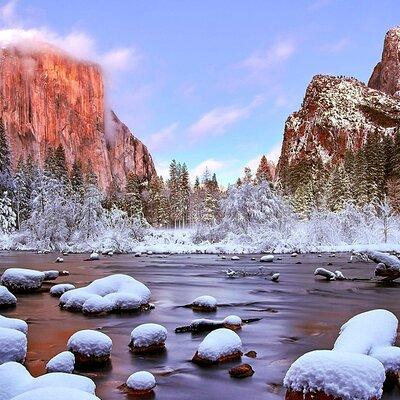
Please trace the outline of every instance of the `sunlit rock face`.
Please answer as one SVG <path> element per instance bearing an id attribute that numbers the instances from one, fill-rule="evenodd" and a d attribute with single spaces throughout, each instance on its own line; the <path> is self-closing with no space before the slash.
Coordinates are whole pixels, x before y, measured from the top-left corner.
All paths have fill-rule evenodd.
<path id="1" fill-rule="evenodd" d="M 104 85 L 101 69 L 98 65 L 75 59 L 49 46 L 45 49 L 25 48 L 8 46 L 0 49 L 0 114 L 5 124 L 12 153 L 12 159 L 14 168 L 20 159 L 26 159 L 29 154 L 42 166 L 49 147 L 57 147 L 61 142 L 65 151 L 68 166 L 71 167 L 75 159 L 80 160 L 84 168 L 90 169 L 97 175 L 101 188 L 106 190 L 114 179 L 117 185 L 123 186 L 128 172 L 133 171 L 139 176 L 150 178 L 155 172 L 153 161 L 146 147 L 132 135 L 128 128 L 105 106 Z"/>
<path id="2" fill-rule="evenodd" d="M 386 93 L 400 98 L 400 27 L 395 27 L 388 31 L 385 37 L 384 46 L 381 60 L 375 67 L 368 83 L 369 87 L 382 91 Z"/>

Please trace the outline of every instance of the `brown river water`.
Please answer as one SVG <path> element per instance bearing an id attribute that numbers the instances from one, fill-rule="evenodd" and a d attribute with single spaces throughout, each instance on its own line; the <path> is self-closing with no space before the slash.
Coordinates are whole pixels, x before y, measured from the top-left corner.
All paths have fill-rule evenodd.
<path id="1" fill-rule="evenodd" d="M 262 263 L 251 260 L 252 255 L 241 255 L 239 261 L 224 260 L 215 255 L 170 255 L 166 258 L 151 256 L 116 255 L 96 261 L 84 261 L 87 255 L 65 255 L 63 264 L 54 264 L 55 254 L 41 255 L 23 252 L 1 252 L 0 257 L 0 272 L 9 267 L 23 267 L 41 270 L 67 269 L 71 275 L 57 279 L 54 283 L 72 283 L 78 286 L 86 285 L 94 279 L 116 273 L 128 274 L 141 281 L 150 288 L 155 309 L 144 313 L 89 317 L 59 309 L 58 300 L 45 293 L 18 295 L 18 306 L 2 313 L 7 316 L 25 319 L 29 323 L 27 367 L 34 376 L 44 373 L 45 364 L 53 356 L 66 349 L 66 342 L 73 333 L 82 329 L 100 329 L 113 339 L 112 366 L 105 370 L 85 374 L 96 381 L 98 396 L 103 400 L 121 400 L 129 398 L 117 389 L 131 373 L 140 370 L 148 370 L 154 374 L 158 383 L 154 397 L 159 400 L 178 399 L 205 399 L 210 400 L 233 399 L 284 399 L 283 377 L 292 362 L 301 355 L 311 350 L 332 348 L 341 325 L 355 314 L 375 308 L 386 308 L 400 317 L 400 285 L 385 286 L 369 281 L 327 281 L 313 276 L 314 268 L 323 266 L 332 270 L 340 269 L 348 277 L 371 278 L 374 264 L 359 262 L 348 263 L 349 254 L 338 254 L 334 259 L 324 255 L 320 258 L 313 254 L 299 255 L 296 259 L 284 254 L 281 260 L 263 266 L 281 274 L 280 283 L 274 283 L 262 276 L 249 276 L 233 279 L 227 278 L 222 270 L 228 268 L 243 269 L 248 272 L 257 272 Z M 241 362 L 235 362 L 209 368 L 199 367 L 190 361 L 205 334 L 174 334 L 175 327 L 189 324 L 192 319 L 205 317 L 221 319 L 231 314 L 246 318 L 261 317 L 260 321 L 245 325 L 239 333 L 243 343 L 244 352 L 252 350 L 258 352 L 255 359 L 243 356 L 242 361 L 250 364 L 256 373 L 250 378 L 238 380 L 229 377 L 228 370 Z M 148 322 L 160 323 L 168 329 L 167 352 L 160 356 L 139 356 L 131 354 L 128 347 L 131 332 L 137 325 Z M 180 306 L 190 303 L 195 297 L 206 294 L 216 297 L 220 306 L 215 314 L 203 314 Z M 385 400 L 400 398 L 400 391 L 396 390 L 383 396 Z"/>

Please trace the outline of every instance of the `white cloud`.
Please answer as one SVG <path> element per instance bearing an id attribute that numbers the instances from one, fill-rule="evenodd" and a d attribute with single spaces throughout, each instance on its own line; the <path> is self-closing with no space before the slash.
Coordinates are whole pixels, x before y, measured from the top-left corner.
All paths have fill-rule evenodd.
<path id="1" fill-rule="evenodd" d="M 188 135 L 190 140 L 195 141 L 205 136 L 215 136 L 224 134 L 230 126 L 241 120 L 248 118 L 254 109 L 263 103 L 263 98 L 257 95 L 250 104 L 241 107 L 239 106 L 217 107 L 206 113 L 188 128 Z"/>
<path id="2" fill-rule="evenodd" d="M 347 48 L 350 43 L 350 39 L 348 37 L 344 37 L 335 42 L 327 44 L 321 46 L 321 50 L 325 52 L 332 53 L 338 53 L 342 51 Z"/>
<path id="3" fill-rule="evenodd" d="M 262 73 L 271 68 L 275 67 L 279 67 L 282 63 L 286 61 L 295 53 L 296 49 L 294 41 L 290 39 L 280 39 L 273 45 L 264 51 L 258 51 L 253 53 L 239 64 L 240 67 L 247 69 L 253 74 L 258 74 Z"/>
<path id="4" fill-rule="evenodd" d="M 175 135 L 177 129 L 179 125 L 178 122 L 176 122 L 150 135 L 147 140 L 148 146 L 152 151 L 157 150 L 161 148 L 163 146 L 167 145 L 167 143 L 172 141 Z"/>
<path id="5" fill-rule="evenodd" d="M 3 25 L 8 26 L 12 26 L 16 24 L 18 20 L 16 11 L 17 1 L 18 0 L 10 0 L 0 7 L 0 19 Z"/>
<path id="6" fill-rule="evenodd" d="M 246 163 L 245 167 L 249 167 L 254 175 L 257 170 L 262 156 L 262 154 L 260 154 L 250 160 Z"/>
<path id="7" fill-rule="evenodd" d="M 207 168 L 211 173 L 215 173 L 219 171 L 227 165 L 227 163 L 223 161 L 211 158 L 203 161 L 190 171 L 190 175 L 192 179 L 193 180 L 196 176 L 201 177 L 204 173 Z"/>

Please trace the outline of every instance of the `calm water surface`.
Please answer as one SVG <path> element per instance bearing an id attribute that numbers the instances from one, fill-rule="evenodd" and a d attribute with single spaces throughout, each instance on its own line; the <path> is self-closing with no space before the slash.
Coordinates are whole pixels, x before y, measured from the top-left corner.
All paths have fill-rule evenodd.
<path id="1" fill-rule="evenodd" d="M 66 349 L 66 342 L 73 333 L 82 329 L 100 329 L 113 339 L 112 366 L 109 370 L 86 374 L 97 383 L 97 395 L 104 400 L 126 400 L 127 396 L 117 389 L 132 372 L 144 369 L 155 374 L 158 384 L 154 397 L 159 400 L 176 399 L 284 399 L 284 390 L 281 385 L 285 372 L 296 358 L 311 350 L 332 348 L 340 326 L 354 314 L 376 308 L 387 308 L 400 317 L 400 285 L 389 287 L 369 282 L 327 282 L 313 277 L 315 267 L 324 266 L 332 270 L 341 269 L 348 277 L 369 278 L 373 271 L 373 265 L 359 262 L 348 263 L 349 254 L 342 254 L 330 259 L 326 254 L 321 258 L 311 255 L 299 255 L 296 259 L 284 254 L 282 260 L 264 266 L 281 273 L 281 282 L 274 283 L 258 275 L 228 280 L 222 270 L 231 267 L 256 273 L 261 264 L 251 260 L 251 255 L 241 256 L 239 261 L 224 260 L 214 255 L 171 255 L 166 258 L 147 256 L 136 258 L 131 255 L 119 255 L 92 262 L 84 261 L 87 255 L 65 255 L 63 264 L 54 264 L 55 254 L 39 255 L 31 253 L 3 252 L 0 256 L 0 272 L 9 267 L 24 267 L 42 270 L 63 268 L 71 271 L 69 276 L 59 278 L 55 283 L 69 282 L 82 287 L 97 278 L 116 273 L 128 274 L 143 282 L 150 288 L 155 309 L 145 313 L 99 317 L 91 317 L 59 310 L 57 299 L 46 293 L 19 295 L 17 307 L 2 314 L 24 319 L 29 323 L 27 367 L 34 376 L 44 373 L 45 364 L 51 357 Z M 175 334 L 174 329 L 200 317 L 223 318 L 230 314 L 236 314 L 243 318 L 262 317 L 261 321 L 246 325 L 239 333 L 245 352 L 252 350 L 257 352 L 257 359 L 243 357 L 241 361 L 251 364 L 256 373 L 251 378 L 236 380 L 229 377 L 228 370 L 239 362 L 208 368 L 201 368 L 189 362 L 204 335 Z M 168 329 L 167 352 L 160 356 L 143 357 L 130 354 L 128 347 L 130 333 L 137 325 L 148 322 L 160 323 Z M 202 314 L 180 306 L 189 303 L 196 297 L 205 294 L 216 297 L 220 305 L 216 314 Z M 400 398 L 400 391 L 384 395 L 385 400 Z M 327 267 L 328 261 L 334 264 Z"/>

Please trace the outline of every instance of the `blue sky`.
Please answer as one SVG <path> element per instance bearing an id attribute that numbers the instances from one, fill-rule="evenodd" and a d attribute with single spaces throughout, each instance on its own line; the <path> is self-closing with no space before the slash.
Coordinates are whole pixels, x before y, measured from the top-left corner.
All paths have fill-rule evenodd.
<path id="1" fill-rule="evenodd" d="M 103 64 L 107 74 L 108 102 L 117 114 L 150 149 L 159 172 L 163 173 L 172 158 L 186 162 L 193 175 L 200 173 L 206 164 L 215 172 L 223 184 L 235 181 L 245 165 L 255 166 L 261 154 L 276 158 L 279 151 L 285 120 L 301 103 L 307 85 L 314 74 L 348 75 L 366 82 L 380 57 L 385 33 L 389 28 L 400 24 L 400 8 L 397 0 L 306 0 L 302 1 L 234 0 L 166 0 L 162 1 L 124 0 L 56 0 L 12 0 L 0 3 L 0 15 L 2 28 L 37 29 L 46 32 L 46 36 L 84 57 L 91 58 Z"/>

